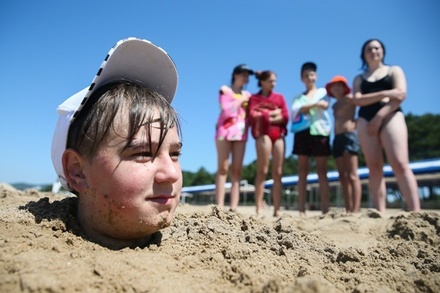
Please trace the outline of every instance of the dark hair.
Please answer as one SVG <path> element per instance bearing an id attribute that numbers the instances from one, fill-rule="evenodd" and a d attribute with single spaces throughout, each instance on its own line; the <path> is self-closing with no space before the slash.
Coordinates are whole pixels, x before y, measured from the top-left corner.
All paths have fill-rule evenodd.
<path id="1" fill-rule="evenodd" d="M 244 72 L 248 72 L 249 75 L 253 75 L 254 73 L 254 71 L 249 68 L 246 64 L 239 64 L 241 65 L 237 65 L 233 70 L 231 80 L 231 85 L 233 85 L 235 81 L 235 76 L 236 74 L 240 74 Z"/>
<path id="2" fill-rule="evenodd" d="M 383 50 L 383 57 L 382 61 L 384 64 L 386 50 L 384 45 L 383 42 L 378 39 L 372 38 L 374 39 L 370 39 L 365 42 L 362 47 L 360 57 L 362 61 L 362 64 L 361 69 L 365 71 L 366 70 L 368 69 L 368 64 L 365 59 L 364 52 L 365 49 L 368 44 L 373 41 L 378 41 L 381 46 Z"/>
<path id="3" fill-rule="evenodd" d="M 307 70 L 311 70 L 316 72 L 317 70 L 317 65 L 313 62 L 306 62 L 301 66 L 301 70 L 300 73 L 302 77 L 303 72 Z"/>
<path id="4" fill-rule="evenodd" d="M 261 71 L 255 72 L 255 75 L 258 80 L 258 87 L 261 87 L 261 81 L 267 80 L 272 74 L 276 75 L 276 73 L 272 71 L 268 70 L 264 70 L 266 71 Z"/>
<path id="5" fill-rule="evenodd" d="M 124 150 L 132 143 L 134 137 L 141 127 L 147 125 L 151 131 L 152 123 L 156 122 L 160 122 L 159 150 L 170 128 L 176 126 L 180 137 L 181 137 L 181 131 L 180 124 L 177 113 L 165 98 L 156 92 L 132 83 L 123 82 L 104 87 L 95 91 L 90 98 L 87 109 L 83 108 L 79 115 L 72 123 L 69 130 L 66 148 L 74 149 L 88 159 L 92 159 L 101 146 L 110 130 L 115 129 L 113 124 L 117 115 L 126 115 L 128 118 L 128 133 L 124 135 L 127 140 Z M 157 112 L 159 112 L 159 118 L 157 121 Z M 157 152 L 152 155 L 156 156 Z"/>

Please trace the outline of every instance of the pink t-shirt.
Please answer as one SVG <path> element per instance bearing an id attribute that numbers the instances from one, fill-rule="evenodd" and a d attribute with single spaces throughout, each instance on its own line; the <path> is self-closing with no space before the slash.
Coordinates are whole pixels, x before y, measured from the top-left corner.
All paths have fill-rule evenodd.
<path id="1" fill-rule="evenodd" d="M 246 141 L 248 134 L 248 121 L 246 116 L 247 108 L 247 102 L 242 103 L 242 96 L 250 97 L 251 95 L 248 91 L 244 91 L 240 94 L 234 93 L 230 87 L 222 86 L 219 93 L 219 100 L 221 111 L 216 124 L 216 134 L 215 136 L 216 140 L 241 141 Z"/>

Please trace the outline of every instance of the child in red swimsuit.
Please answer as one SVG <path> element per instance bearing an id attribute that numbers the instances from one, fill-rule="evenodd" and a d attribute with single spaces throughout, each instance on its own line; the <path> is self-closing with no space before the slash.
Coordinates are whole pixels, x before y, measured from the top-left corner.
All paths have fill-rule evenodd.
<path id="1" fill-rule="evenodd" d="M 270 156 L 272 155 L 272 179 L 274 180 L 272 191 L 274 210 L 274 216 L 279 216 L 280 212 L 282 185 L 281 180 L 284 161 L 285 147 L 285 142 L 284 138 L 287 133 L 286 126 L 289 120 L 288 111 L 286 103 L 283 95 L 273 92 L 276 82 L 276 74 L 271 71 L 264 71 L 256 74 L 258 81 L 258 86 L 262 89 L 256 94 L 252 95 L 249 101 L 249 115 L 251 131 L 256 143 L 257 157 L 257 174 L 255 180 L 255 192 L 256 210 L 258 215 L 262 211 L 263 205 L 264 182 L 268 173 Z"/>

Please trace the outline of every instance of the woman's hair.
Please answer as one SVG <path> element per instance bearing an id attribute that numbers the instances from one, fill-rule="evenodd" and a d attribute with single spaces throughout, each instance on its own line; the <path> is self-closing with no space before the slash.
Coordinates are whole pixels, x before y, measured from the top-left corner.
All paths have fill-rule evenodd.
<path id="1" fill-rule="evenodd" d="M 178 135 L 181 137 L 181 130 L 177 112 L 172 107 L 166 99 L 156 92 L 131 83 L 119 83 L 110 86 L 106 86 L 94 92 L 90 98 L 89 102 L 82 110 L 69 128 L 67 143 L 67 147 L 77 151 L 89 160 L 93 158 L 105 140 L 110 130 L 115 131 L 115 127 L 114 122 L 117 115 L 124 115 L 128 118 L 127 134 L 117 134 L 123 136 L 126 140 L 126 144 L 124 150 L 131 144 L 136 134 L 140 128 L 146 125 L 149 129 L 148 139 L 151 143 L 151 134 L 152 124 L 158 122 L 160 126 L 159 150 L 170 128 L 177 126 Z M 152 155 L 156 156 L 157 152 Z"/>
<path id="2" fill-rule="evenodd" d="M 276 73 L 272 71 L 268 70 L 264 70 L 266 71 L 261 71 L 255 72 L 255 75 L 258 80 L 258 87 L 261 87 L 261 81 L 267 80 L 272 74 L 276 75 Z"/>
<path id="3" fill-rule="evenodd" d="M 378 39 L 373 39 L 370 39 L 365 42 L 362 47 L 360 56 L 362 61 L 362 64 L 361 69 L 365 71 L 366 70 L 368 69 L 368 64 L 365 59 L 365 53 L 364 51 L 366 47 L 370 42 L 375 41 L 379 42 L 383 50 L 383 57 L 382 61 L 384 64 L 386 50 L 384 45 L 383 42 Z"/>

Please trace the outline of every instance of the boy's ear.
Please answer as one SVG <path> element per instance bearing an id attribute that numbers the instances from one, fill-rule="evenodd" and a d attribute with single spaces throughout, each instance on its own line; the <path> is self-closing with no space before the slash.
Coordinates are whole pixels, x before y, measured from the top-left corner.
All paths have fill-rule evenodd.
<path id="1" fill-rule="evenodd" d="M 63 154 L 62 161 L 64 173 L 66 180 L 70 187 L 78 192 L 84 191 L 88 186 L 84 173 L 84 164 L 85 160 L 83 156 L 76 151 L 72 149 L 67 149 Z"/>

